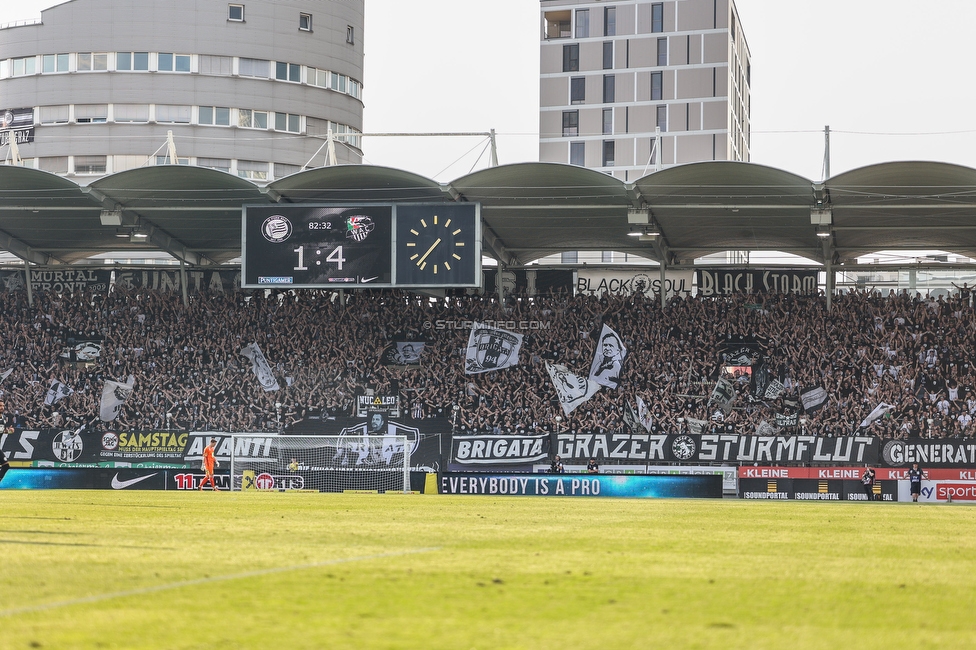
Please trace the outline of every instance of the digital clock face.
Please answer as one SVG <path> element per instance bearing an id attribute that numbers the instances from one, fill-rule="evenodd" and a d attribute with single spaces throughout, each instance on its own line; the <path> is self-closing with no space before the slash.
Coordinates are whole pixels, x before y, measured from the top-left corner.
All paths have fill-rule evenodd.
<path id="1" fill-rule="evenodd" d="M 415 205 L 397 205 L 396 218 L 396 283 L 402 286 L 473 286 L 480 267 L 480 232 L 478 221 L 477 205 L 468 204 Z"/>
<path id="2" fill-rule="evenodd" d="M 391 286 L 392 255 L 391 245 L 393 205 L 342 206 L 245 206 L 242 265 L 243 287 L 318 287 Z"/>

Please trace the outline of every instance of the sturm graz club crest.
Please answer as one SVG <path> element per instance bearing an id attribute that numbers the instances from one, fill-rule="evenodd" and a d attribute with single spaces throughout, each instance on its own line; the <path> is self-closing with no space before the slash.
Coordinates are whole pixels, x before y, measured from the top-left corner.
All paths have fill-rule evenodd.
<path id="1" fill-rule="evenodd" d="M 58 433 L 54 438 L 52 445 L 52 450 L 56 458 L 62 462 L 69 463 L 75 462 L 81 455 L 83 450 L 83 441 L 80 435 L 76 432 L 68 430 Z"/>
<path id="2" fill-rule="evenodd" d="M 697 451 L 697 446 L 694 439 L 687 435 L 680 435 L 672 442 L 671 449 L 676 459 L 684 461 L 692 459 Z"/>
<path id="3" fill-rule="evenodd" d="M 288 239 L 292 233 L 293 228 L 291 222 L 285 217 L 281 215 L 272 215 L 263 222 L 261 229 L 263 236 L 270 242 L 275 243 L 279 243 Z"/>

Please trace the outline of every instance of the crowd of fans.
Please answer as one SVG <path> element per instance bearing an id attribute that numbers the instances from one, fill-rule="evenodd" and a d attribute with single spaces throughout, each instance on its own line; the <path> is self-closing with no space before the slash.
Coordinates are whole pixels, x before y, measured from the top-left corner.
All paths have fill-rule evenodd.
<path id="1" fill-rule="evenodd" d="M 828 312 L 824 296 L 741 294 L 718 298 L 675 297 L 662 309 L 659 300 L 636 296 L 512 295 L 502 302 L 492 294 L 433 299 L 399 291 L 351 292 L 344 297 L 321 291 L 208 293 L 193 294 L 187 307 L 179 294 L 115 288 L 108 293 L 64 295 L 35 293 L 31 307 L 24 291 L 0 292 L 0 373 L 12 370 L 0 383 L 6 427 L 109 427 L 118 430 L 278 431 L 314 416 L 350 416 L 357 394 L 399 395 L 407 418 L 437 418 L 457 432 L 515 433 L 556 431 L 601 432 L 625 430 L 625 404 L 635 405 L 638 397 L 648 406 L 644 426 L 655 432 L 769 432 L 845 435 L 858 432 L 890 437 L 970 437 L 976 408 L 976 319 L 968 286 L 948 298 L 928 299 L 905 293 L 852 292 L 835 296 Z M 582 377 L 588 374 L 597 339 L 604 323 L 619 333 L 627 350 L 619 390 L 603 389 L 567 417 L 562 411 L 544 362 L 561 363 Z M 476 375 L 464 374 L 465 321 L 527 322 L 518 366 Z M 729 376 L 737 392 L 730 410 L 723 411 L 708 399 L 727 362 L 721 352 L 735 336 L 758 342 L 756 357 L 783 387 L 781 395 L 770 399 L 741 368 Z M 132 375 L 135 388 L 115 421 L 105 424 L 97 418 L 104 380 L 126 381 Z M 265 393 L 240 350 L 253 341 L 261 347 L 281 387 Z M 425 342 L 419 366 L 384 366 L 381 352 L 393 341 Z M 804 412 L 799 397 L 809 387 L 823 387 L 829 400 L 815 412 Z M 89 361 L 65 352 L 79 341 L 100 342 L 98 357 Z M 69 396 L 44 404 L 53 380 L 73 390 Z M 862 421 L 880 404 L 888 405 L 883 415 L 863 428 Z"/>

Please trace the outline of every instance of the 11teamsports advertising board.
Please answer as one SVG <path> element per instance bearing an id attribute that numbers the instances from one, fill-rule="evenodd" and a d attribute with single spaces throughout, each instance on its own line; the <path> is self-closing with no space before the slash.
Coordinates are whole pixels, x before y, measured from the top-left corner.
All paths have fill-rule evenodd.
<path id="1" fill-rule="evenodd" d="M 242 286 L 246 288 L 466 287 L 479 287 L 481 275 L 481 238 L 480 203 L 406 204 L 361 204 L 246 205 L 243 209 L 242 247 Z"/>

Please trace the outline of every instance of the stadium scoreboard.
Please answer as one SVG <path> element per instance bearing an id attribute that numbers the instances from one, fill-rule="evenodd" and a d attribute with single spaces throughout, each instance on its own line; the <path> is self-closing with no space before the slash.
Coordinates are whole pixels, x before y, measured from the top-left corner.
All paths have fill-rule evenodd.
<path id="1" fill-rule="evenodd" d="M 481 278 L 481 233 L 480 204 L 476 203 L 382 203 L 250 205 L 243 206 L 242 245 L 242 288 L 364 288 L 479 287 Z"/>

